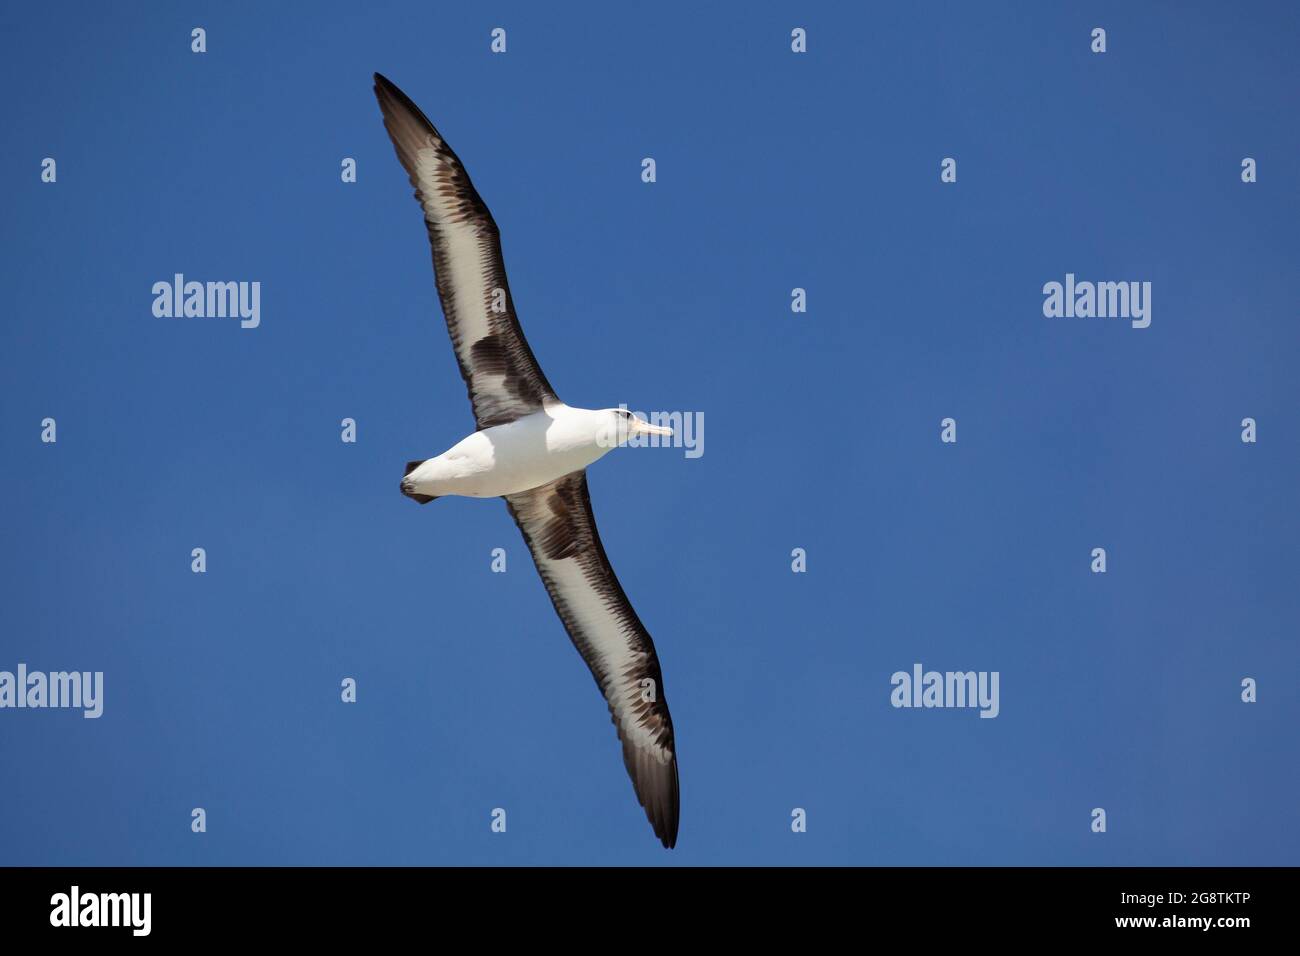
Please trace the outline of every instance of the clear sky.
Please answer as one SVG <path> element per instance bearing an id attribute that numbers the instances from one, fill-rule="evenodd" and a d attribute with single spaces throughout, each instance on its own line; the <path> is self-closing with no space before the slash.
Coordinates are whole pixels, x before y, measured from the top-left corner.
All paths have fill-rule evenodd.
<path id="1" fill-rule="evenodd" d="M 398 4 L 8 4 L 0 16 L 5 321 L 1 324 L 0 669 L 103 671 L 104 713 L 0 709 L 0 863 L 117 864 L 1296 864 L 1300 652 L 1297 229 L 1300 222 L 1300 14 L 1292 3 L 1003 4 L 704 5 Z M 611 560 L 658 647 L 677 733 L 683 799 L 678 849 L 660 849 L 633 796 L 603 701 L 557 619 L 502 502 L 447 499 L 420 508 L 397 492 L 404 462 L 441 453 L 474 426 L 436 300 L 424 227 L 370 91 L 375 69 L 405 88 L 457 150 L 501 227 L 513 297 L 531 345 L 560 396 L 575 405 L 703 413 L 704 455 L 663 448 L 614 452 L 590 471 L 594 507 Z M 914 666 L 999 673 L 1000 713 L 891 707 L 891 674 Z M 260 323 L 152 315 L 154 282 L 187 279 L 261 282 Z M 1151 282 L 1151 323 L 1043 316 L 1044 283 L 1081 280 Z M 807 54 L 790 51 L 792 28 L 807 29 Z M 507 53 L 490 53 L 492 28 L 506 29 Z M 957 183 L 939 181 L 944 157 L 957 159 Z M 191 53 L 193 27 L 207 29 L 207 53 Z M 491 573 L 492 549 L 507 549 L 507 573 Z M 356 704 L 339 700 L 344 677 L 358 681 Z M 1241 182 L 1242 158 L 1257 160 L 1258 182 Z M 1092 808 L 1106 809 L 1107 833 L 1091 833 Z M 940 442 L 943 418 L 957 420 L 957 443 Z M 489 832 L 495 807 L 507 810 L 507 833 Z M 807 833 L 791 833 L 792 809 L 807 810 Z M 194 807 L 207 810 L 207 833 L 190 832 Z M 1107 29 L 1107 52 L 1089 51 L 1096 26 Z M 793 288 L 807 290 L 807 313 L 791 312 Z M 340 441 L 342 419 L 357 421 L 357 442 Z"/>

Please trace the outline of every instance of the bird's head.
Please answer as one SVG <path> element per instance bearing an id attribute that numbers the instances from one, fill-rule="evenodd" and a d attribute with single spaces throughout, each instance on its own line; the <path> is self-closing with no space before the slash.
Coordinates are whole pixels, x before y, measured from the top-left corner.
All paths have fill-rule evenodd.
<path id="1" fill-rule="evenodd" d="M 671 436 L 673 433 L 671 428 L 651 424 L 624 407 L 606 409 L 602 411 L 603 420 L 599 429 L 598 442 L 605 447 L 620 447 L 638 435 L 648 435 Z"/>

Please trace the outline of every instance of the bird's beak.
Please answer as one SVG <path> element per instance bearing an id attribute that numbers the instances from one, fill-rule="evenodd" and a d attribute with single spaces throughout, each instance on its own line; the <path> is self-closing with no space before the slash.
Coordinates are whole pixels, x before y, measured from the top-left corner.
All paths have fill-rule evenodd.
<path id="1" fill-rule="evenodd" d="M 653 425 L 640 419 L 636 419 L 636 432 L 641 433 L 664 436 L 673 436 L 673 431 L 669 427 Z"/>

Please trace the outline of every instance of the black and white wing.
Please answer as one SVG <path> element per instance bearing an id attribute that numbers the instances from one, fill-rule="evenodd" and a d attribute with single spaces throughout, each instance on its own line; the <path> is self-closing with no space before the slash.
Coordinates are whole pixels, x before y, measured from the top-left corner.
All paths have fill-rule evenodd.
<path id="1" fill-rule="evenodd" d="M 578 471 L 526 492 L 505 496 L 509 508 L 523 534 L 556 610 L 605 697 L 623 746 L 624 760 L 638 798 L 664 847 L 675 846 L 679 816 L 679 787 L 672 722 L 666 702 L 660 668 L 653 642 L 631 605 L 609 563 L 594 523 L 585 472 Z"/>
<path id="2" fill-rule="evenodd" d="M 375 90 L 385 125 L 399 159 L 408 174 L 424 214 L 432 252 L 436 283 L 446 322 L 479 429 L 508 422 L 558 402 L 520 329 L 508 287 L 498 228 L 455 153 L 414 103 L 384 76 L 375 73 Z"/>

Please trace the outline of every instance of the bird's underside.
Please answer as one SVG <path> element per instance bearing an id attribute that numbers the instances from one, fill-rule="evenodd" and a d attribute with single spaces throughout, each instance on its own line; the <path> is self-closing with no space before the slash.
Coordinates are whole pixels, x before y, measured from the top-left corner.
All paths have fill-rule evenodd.
<path id="1" fill-rule="evenodd" d="M 552 604 L 604 696 L 623 747 L 624 760 L 638 798 L 664 847 L 675 846 L 679 816 L 679 789 L 673 730 L 655 647 L 612 570 L 594 523 L 585 471 L 580 468 L 527 490 L 502 495 L 529 547 Z M 564 408 L 543 374 L 521 330 L 508 289 L 497 226 L 454 152 L 411 100 L 387 79 L 376 73 L 375 90 L 387 130 L 421 204 L 432 250 L 436 283 L 447 327 L 480 432 L 513 423 L 536 413 Z M 418 500 L 435 497 L 408 490 L 404 482 L 403 491 Z"/>

